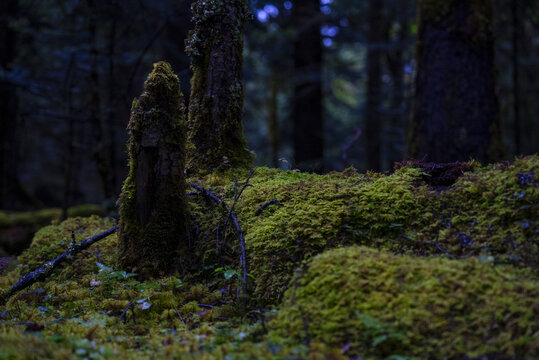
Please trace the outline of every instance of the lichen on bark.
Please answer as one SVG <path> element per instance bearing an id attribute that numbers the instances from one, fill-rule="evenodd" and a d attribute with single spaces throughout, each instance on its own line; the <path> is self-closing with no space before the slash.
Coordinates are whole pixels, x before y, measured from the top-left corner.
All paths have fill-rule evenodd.
<path id="1" fill-rule="evenodd" d="M 242 62 L 243 41 L 242 36 L 244 22 L 250 16 L 245 0 L 207 0 L 195 2 L 192 6 L 194 28 L 186 42 L 186 51 L 191 55 L 193 75 L 191 82 L 191 91 L 188 122 L 187 168 L 195 172 L 210 172 L 216 169 L 225 169 L 231 167 L 249 167 L 252 163 L 252 155 L 249 151 L 243 133 L 242 119 L 243 105 Z"/>
<path id="2" fill-rule="evenodd" d="M 134 100 L 128 128 L 130 135 L 128 146 L 129 162 L 129 174 L 123 185 L 120 201 L 120 237 L 121 261 L 124 268 L 136 272 L 144 277 L 155 276 L 172 272 L 177 252 L 187 241 L 187 212 L 184 171 L 185 157 L 185 109 L 178 79 L 167 62 L 154 63 L 154 68 L 145 83 L 145 89 L 141 96 Z"/>

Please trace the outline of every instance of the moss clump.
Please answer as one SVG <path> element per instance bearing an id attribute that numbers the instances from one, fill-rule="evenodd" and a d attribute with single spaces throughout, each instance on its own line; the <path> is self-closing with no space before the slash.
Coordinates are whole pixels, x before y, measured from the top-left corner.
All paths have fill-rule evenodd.
<path id="1" fill-rule="evenodd" d="M 394 255 L 362 247 L 350 247 L 328 251 L 309 262 L 307 270 L 297 274 L 292 286 L 287 292 L 282 307 L 274 324 L 277 333 L 301 339 L 308 335 L 312 339 L 338 347 L 351 344 L 347 354 L 370 358 L 384 358 L 391 355 L 412 356 L 436 359 L 473 357 L 484 355 L 508 356 L 525 359 L 539 352 L 539 326 L 536 320 L 539 316 L 539 283 L 530 273 L 505 266 L 494 266 L 472 259 L 459 261 Z"/>
<path id="2" fill-rule="evenodd" d="M 513 164 L 504 163 L 482 168 L 472 163 L 456 182 L 440 191 L 439 187 L 431 188 L 425 180 L 429 174 L 406 165 L 389 176 L 374 173 L 360 174 L 351 169 L 344 172 L 319 175 L 263 168 L 257 168 L 250 182 L 253 186 L 246 189 L 236 206 L 235 211 L 244 230 L 249 269 L 254 277 L 252 292 L 265 302 L 276 303 L 288 285 L 292 271 L 307 259 L 328 249 L 346 245 L 357 244 L 421 256 L 447 256 L 454 259 L 478 256 L 485 260 L 530 267 L 536 272 L 539 255 L 539 179 L 539 156 L 517 158 Z M 215 235 L 218 223 L 226 218 L 226 214 L 214 204 L 197 199 L 192 205 L 193 215 L 197 220 L 200 232 L 198 244 L 206 243 L 208 265 L 215 262 Z M 190 179 L 209 188 L 231 205 L 234 195 L 234 177 L 246 178 L 246 170 Z M 234 260 L 238 258 L 236 231 L 229 225 L 226 243 L 235 246 Z M 257 213 L 260 205 L 273 199 L 279 202 Z"/>
<path id="3" fill-rule="evenodd" d="M 123 186 L 120 198 L 120 223 L 121 257 L 123 269 L 135 270 L 142 276 L 152 276 L 173 272 L 177 251 L 187 243 L 188 233 L 186 219 L 187 207 L 186 203 L 184 169 L 185 161 L 185 111 L 178 78 L 166 62 L 154 63 L 154 68 L 145 83 L 145 90 L 139 98 L 134 100 L 129 126 L 130 136 L 128 147 L 130 170 Z"/>
<path id="4" fill-rule="evenodd" d="M 34 211 L 20 212 L 6 212 L 0 211 L 0 256 L 4 256 L 12 254 L 18 254 L 28 247 L 32 239 L 33 234 L 42 227 L 47 225 L 54 221 L 60 220 L 62 211 L 58 208 L 48 208 Z M 68 217 L 88 216 L 93 215 L 106 216 L 106 211 L 102 206 L 91 204 L 84 204 L 68 208 Z"/>
<path id="5" fill-rule="evenodd" d="M 193 3 L 192 7 L 194 28 L 186 42 L 186 51 L 191 55 L 193 75 L 191 82 L 191 90 L 188 125 L 187 168 L 192 171 L 206 173 L 215 170 L 251 166 L 253 157 L 247 148 L 242 126 L 243 106 L 242 66 L 243 50 L 243 27 L 249 13 L 247 2 L 243 0 L 201 0 Z"/>

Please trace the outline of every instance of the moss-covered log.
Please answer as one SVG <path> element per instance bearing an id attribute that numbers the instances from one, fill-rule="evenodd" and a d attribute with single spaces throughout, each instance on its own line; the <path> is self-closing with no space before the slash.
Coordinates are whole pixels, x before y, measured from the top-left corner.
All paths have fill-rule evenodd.
<path id="1" fill-rule="evenodd" d="M 515 358 L 530 359 L 539 349 L 539 325 L 537 321 L 539 314 L 539 284 L 531 273 L 504 266 L 494 267 L 474 259 L 455 261 L 444 259 L 424 259 L 386 253 L 362 247 L 351 247 L 329 251 L 313 259 L 304 273 L 298 272 L 291 288 L 287 291 L 284 302 L 274 325 L 282 335 L 304 340 L 307 335 L 313 340 L 339 347 L 347 346 L 349 356 L 383 359 L 393 356 L 416 356 L 423 359 L 460 359 L 484 356 L 489 359 Z"/>
<path id="2" fill-rule="evenodd" d="M 160 62 L 155 64 L 152 72 L 145 83 L 145 90 L 139 98 L 134 100 L 129 125 L 130 137 L 128 147 L 129 159 L 129 174 L 123 185 L 120 201 L 120 231 L 122 264 L 125 269 L 133 270 L 145 277 L 169 273 L 174 270 L 174 263 L 178 250 L 187 243 L 188 236 L 184 170 L 185 156 L 185 111 L 178 78 L 167 63 Z"/>
<path id="3" fill-rule="evenodd" d="M 243 107 L 243 94 L 242 75 L 243 27 L 249 13 L 246 0 L 198 0 L 192 6 L 194 28 L 187 41 L 187 50 L 192 59 L 193 76 L 191 80 L 191 93 L 189 107 L 188 129 L 187 166 L 190 170 L 207 172 L 216 169 L 225 169 L 231 167 L 249 167 L 252 162 L 252 156 L 248 149 L 243 133 L 242 121 Z"/>
<path id="4" fill-rule="evenodd" d="M 408 152 L 412 157 L 423 158 L 436 162 L 466 161 L 472 158 L 483 162 L 501 159 L 503 155 L 500 132 L 498 103 L 495 91 L 495 80 L 491 0 L 420 0 L 419 5 L 419 36 L 417 46 L 417 75 L 415 83 L 414 112 L 408 136 Z"/>

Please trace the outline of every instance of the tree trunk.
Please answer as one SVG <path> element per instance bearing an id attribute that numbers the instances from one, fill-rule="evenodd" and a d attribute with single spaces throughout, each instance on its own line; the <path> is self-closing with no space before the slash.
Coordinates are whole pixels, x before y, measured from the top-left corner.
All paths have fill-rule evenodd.
<path id="1" fill-rule="evenodd" d="M 206 172 L 233 167 L 248 167 L 252 165 L 252 156 L 248 149 L 243 133 L 242 119 L 243 115 L 242 55 L 243 49 L 243 28 L 248 12 L 246 0 L 226 0 L 205 1 L 199 0 L 192 5 L 194 29 L 189 36 L 186 49 L 192 58 L 193 76 L 191 80 L 191 94 L 189 106 L 187 164 L 189 170 Z"/>
<path id="2" fill-rule="evenodd" d="M 512 51 L 511 60 L 512 64 L 513 108 L 513 126 L 515 149 L 514 154 L 518 156 L 521 152 L 520 111 L 519 104 L 520 100 L 519 87 L 519 56 L 518 52 L 519 32 L 519 22 L 518 5 L 517 0 L 511 0 L 512 24 Z"/>
<path id="3" fill-rule="evenodd" d="M 440 162 L 475 159 L 483 162 L 498 159 L 504 156 L 500 136 L 498 103 L 495 91 L 495 82 L 491 2 L 487 0 L 472 1 L 458 0 L 419 0 L 419 36 L 417 48 L 417 64 L 418 68 L 415 86 L 414 113 L 408 136 L 408 152 L 410 156 L 418 158 L 426 157 L 429 161 Z"/>
<path id="4" fill-rule="evenodd" d="M 367 35 L 368 48 L 367 61 L 367 74 L 368 78 L 367 82 L 366 117 L 365 129 L 366 143 L 367 169 L 375 171 L 380 171 L 381 167 L 381 118 L 380 113 L 381 83 L 381 75 L 382 67 L 381 60 L 382 54 L 381 45 L 383 41 L 382 24 L 382 5 L 379 0 L 370 0 L 369 4 L 368 17 L 369 29 Z"/>
<path id="5" fill-rule="evenodd" d="M 14 209 L 20 206 L 19 201 L 21 190 L 17 175 L 18 175 L 19 146 L 18 141 L 18 108 L 19 104 L 16 86 L 8 81 L 0 79 L 0 208 L 9 209 Z M 7 72 L 12 71 L 17 52 L 17 33 L 9 24 L 16 20 L 18 11 L 18 0 L 2 0 L 0 3 L 0 70 Z"/>
<path id="6" fill-rule="evenodd" d="M 89 9 L 89 24 L 90 46 L 90 72 L 89 76 L 90 86 L 90 121 L 92 128 L 94 144 L 93 154 L 101 181 L 103 189 L 103 193 L 106 200 L 112 199 L 116 196 L 113 185 L 111 165 L 104 128 L 101 116 L 101 100 L 99 84 L 99 70 L 97 40 L 97 22 L 98 10 L 94 0 L 87 0 Z"/>
<path id="7" fill-rule="evenodd" d="M 187 247 L 188 232 L 187 221 L 187 207 L 184 170 L 185 160 L 185 110 L 178 78 L 172 71 L 169 64 L 161 62 L 154 64 L 154 69 L 145 83 L 145 90 L 139 98 L 134 100 L 129 125 L 130 137 L 128 149 L 130 167 L 128 176 L 124 183 L 120 199 L 120 228 L 121 260 L 125 269 L 135 272 L 144 278 L 174 273 L 178 250 Z"/>
<path id="8" fill-rule="evenodd" d="M 272 166 L 278 169 L 279 165 L 279 160 L 278 160 L 280 141 L 279 127 L 278 108 L 278 102 L 279 80 L 278 70 L 272 66 L 271 72 L 270 85 L 270 95 L 268 103 L 268 137 L 270 145 L 271 151 Z"/>
<path id="9" fill-rule="evenodd" d="M 320 31 L 321 19 L 320 4 L 318 0 L 298 0 L 293 3 L 292 20 L 295 27 L 294 42 L 294 62 L 295 82 L 293 100 L 293 137 L 294 159 L 295 166 L 303 170 L 321 172 L 324 168 L 323 157 L 324 153 L 322 91 L 321 78 L 322 48 Z"/>

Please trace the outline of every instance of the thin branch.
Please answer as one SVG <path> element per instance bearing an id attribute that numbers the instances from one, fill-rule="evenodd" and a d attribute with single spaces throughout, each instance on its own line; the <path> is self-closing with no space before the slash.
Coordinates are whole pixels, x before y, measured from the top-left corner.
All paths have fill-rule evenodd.
<path id="1" fill-rule="evenodd" d="M 186 324 L 183 318 L 177 308 L 178 307 L 174 307 L 174 308 L 176 312 L 183 324 Z"/>
<path id="2" fill-rule="evenodd" d="M 201 194 L 211 199 L 219 204 L 221 204 L 228 213 L 234 224 L 239 237 L 241 251 L 240 260 L 243 272 L 242 278 L 243 280 L 243 287 L 244 307 L 246 306 L 247 292 L 247 271 L 245 243 L 243 236 L 243 232 L 241 227 L 236 217 L 231 210 L 222 199 L 213 194 L 212 192 L 193 182 L 190 182 L 189 185 L 198 190 L 198 194 Z"/>
<path id="3" fill-rule="evenodd" d="M 63 262 L 84 250 L 88 249 L 92 245 L 98 241 L 112 234 L 118 230 L 119 226 L 117 225 L 110 229 L 93 237 L 84 240 L 79 243 L 72 243 L 68 249 L 54 260 L 46 263 L 39 268 L 23 276 L 11 289 L 8 295 L 8 297 L 19 291 L 24 289 L 37 282 L 44 279 Z"/>
<path id="4" fill-rule="evenodd" d="M 260 215 L 264 209 L 273 204 L 278 204 L 278 200 L 276 198 L 272 199 L 272 200 L 262 204 L 260 204 L 258 209 L 256 210 L 255 215 Z"/>
<path id="5" fill-rule="evenodd" d="M 436 242 L 422 241 L 413 239 L 403 234 L 400 234 L 400 237 L 411 242 L 417 243 L 419 244 L 435 246 L 438 250 L 447 255 L 451 256 L 451 254 L 447 251 L 440 247 Z"/>

